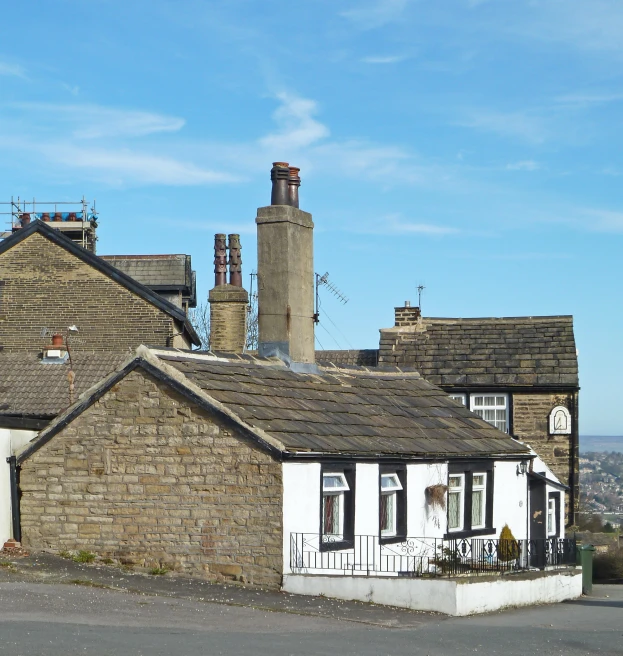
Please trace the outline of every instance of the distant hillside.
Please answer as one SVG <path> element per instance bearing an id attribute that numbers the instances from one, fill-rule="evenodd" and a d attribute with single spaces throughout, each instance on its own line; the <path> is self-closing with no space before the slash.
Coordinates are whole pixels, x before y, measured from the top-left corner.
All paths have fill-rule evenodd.
<path id="1" fill-rule="evenodd" d="M 623 453 L 623 436 L 598 436 L 580 435 L 580 453 L 595 452 L 616 452 Z"/>

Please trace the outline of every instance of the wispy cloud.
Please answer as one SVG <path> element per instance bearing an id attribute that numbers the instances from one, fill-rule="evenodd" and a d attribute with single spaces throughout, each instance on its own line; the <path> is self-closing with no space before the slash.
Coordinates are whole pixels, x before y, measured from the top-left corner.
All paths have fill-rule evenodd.
<path id="1" fill-rule="evenodd" d="M 0 146 L 22 162 L 43 160 L 54 164 L 55 174 L 63 170 L 116 185 L 208 185 L 234 183 L 251 178 L 266 168 L 266 162 L 281 160 L 295 162 L 305 170 L 306 175 L 321 175 L 328 160 L 343 176 L 360 181 L 368 181 L 385 188 L 403 184 L 438 189 L 458 185 L 455 169 L 435 162 L 424 161 L 404 146 L 384 144 L 363 139 L 337 139 L 332 137 L 329 127 L 318 118 L 319 108 L 315 101 L 288 91 L 281 91 L 274 96 L 278 104 L 273 114 L 275 129 L 246 142 L 189 139 L 184 134 L 185 119 L 146 111 L 128 110 L 85 104 L 22 103 L 0 106 L 0 111 L 15 122 L 0 121 Z M 444 235 L 448 230 L 422 223 L 413 222 L 399 227 L 404 231 Z"/>
<path id="2" fill-rule="evenodd" d="M 376 2 L 366 4 L 347 11 L 341 12 L 341 15 L 361 29 L 367 30 L 381 27 L 400 18 L 410 2 L 410 0 L 376 0 Z"/>
<path id="3" fill-rule="evenodd" d="M 463 116 L 454 122 L 458 125 L 496 134 L 536 144 L 542 143 L 549 134 L 544 119 L 536 113 L 524 111 L 518 111 L 506 112 L 487 109 L 471 109 L 463 111 Z"/>
<path id="4" fill-rule="evenodd" d="M 26 78 L 26 73 L 25 69 L 21 66 L 16 64 L 11 64 L 7 62 L 0 62 L 0 75 L 5 76 L 12 76 L 17 77 Z"/>
<path id="5" fill-rule="evenodd" d="M 177 132 L 186 124 L 183 119 L 155 113 L 133 110 L 119 109 L 90 104 L 17 103 L 11 105 L 23 111 L 44 115 L 46 121 L 57 120 L 70 129 L 72 135 L 79 139 L 94 139 L 116 137 L 140 137 L 162 132 Z"/>
<path id="6" fill-rule="evenodd" d="M 308 146 L 324 138 L 329 136 L 329 129 L 313 117 L 318 111 L 316 102 L 285 92 L 281 92 L 276 95 L 281 105 L 274 113 L 273 117 L 280 128 L 278 132 L 270 134 L 260 139 L 260 143 L 263 147 L 278 151 L 290 150 Z"/>
<path id="7" fill-rule="evenodd" d="M 216 171 L 186 161 L 147 152 L 137 152 L 124 148 L 116 149 L 92 148 L 60 143 L 49 143 L 33 147 L 51 162 L 63 165 L 70 170 L 75 169 L 92 171 L 96 178 L 115 184 L 125 184 L 129 182 L 136 184 L 160 184 L 176 186 L 186 186 L 229 183 L 240 180 L 239 176 Z"/>
<path id="8" fill-rule="evenodd" d="M 516 162 L 507 164 L 505 168 L 510 171 L 534 171 L 538 170 L 542 168 L 540 164 L 533 160 L 524 160 Z"/>
<path id="9" fill-rule="evenodd" d="M 557 97 L 554 101 L 559 105 L 568 107 L 581 109 L 613 103 L 623 100 L 623 93 L 578 93 L 574 94 L 569 94 Z"/>
<path id="10" fill-rule="evenodd" d="M 390 64 L 399 63 L 407 59 L 407 55 L 394 55 L 392 56 L 368 56 L 361 59 L 362 63 L 375 64 Z"/>
<path id="11" fill-rule="evenodd" d="M 457 228 L 430 223 L 426 222 L 412 221 L 405 219 L 399 214 L 393 214 L 384 216 L 384 230 L 394 234 L 408 235 L 409 234 L 416 234 L 440 237 L 442 236 L 455 235 L 461 231 Z"/>
<path id="12" fill-rule="evenodd" d="M 551 43 L 562 42 L 581 50 L 604 51 L 623 53 L 623 41 L 621 37 L 623 30 L 623 4 L 618 0 L 563 0 L 536 1 L 530 0 L 523 14 L 509 29 L 519 34 Z"/>
<path id="13" fill-rule="evenodd" d="M 584 227 L 588 227 L 592 231 L 614 233 L 623 233 L 623 212 L 599 209 L 587 209 L 581 212 L 583 222 L 586 222 Z"/>

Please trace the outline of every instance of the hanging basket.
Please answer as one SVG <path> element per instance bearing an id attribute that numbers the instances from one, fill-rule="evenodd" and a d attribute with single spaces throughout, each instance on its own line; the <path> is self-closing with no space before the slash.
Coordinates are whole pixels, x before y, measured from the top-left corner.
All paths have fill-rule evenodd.
<path id="1" fill-rule="evenodd" d="M 448 487 L 442 484 L 435 485 L 429 486 L 425 489 L 426 500 L 429 505 L 434 508 L 438 508 L 445 512 L 446 504 L 446 494 Z"/>

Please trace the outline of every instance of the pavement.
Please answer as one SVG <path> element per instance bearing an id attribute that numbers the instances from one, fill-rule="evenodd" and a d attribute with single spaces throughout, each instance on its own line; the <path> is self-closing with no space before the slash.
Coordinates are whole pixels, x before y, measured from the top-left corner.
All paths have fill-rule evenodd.
<path id="1" fill-rule="evenodd" d="M 70 584 L 151 596 L 162 596 L 252 608 L 265 611 L 317 616 L 346 621 L 363 623 L 390 628 L 416 627 L 423 623 L 447 617 L 441 614 L 406 610 L 359 602 L 335 600 L 322 597 L 295 595 L 283 592 L 246 587 L 240 584 L 218 584 L 197 579 L 170 575 L 153 575 L 98 563 L 82 564 L 56 556 L 42 553 L 25 557 L 13 558 L 7 555 L 0 556 L 0 583 L 12 583 L 21 582 L 55 584 Z"/>
<path id="2" fill-rule="evenodd" d="M 130 572 L 101 564 L 81 564 L 44 554 L 12 560 L 0 555 L 0 653 L 15 656 L 72 656 L 83 653 L 92 656 L 168 655 L 199 656 L 209 655 L 334 656 L 399 656 L 406 655 L 449 656 L 469 653 L 514 656 L 537 653 L 541 656 L 623 655 L 623 585 L 594 586 L 594 595 L 571 602 L 517 609 L 464 618 L 455 618 L 355 602 L 348 602 L 204 582 L 195 579 Z"/>

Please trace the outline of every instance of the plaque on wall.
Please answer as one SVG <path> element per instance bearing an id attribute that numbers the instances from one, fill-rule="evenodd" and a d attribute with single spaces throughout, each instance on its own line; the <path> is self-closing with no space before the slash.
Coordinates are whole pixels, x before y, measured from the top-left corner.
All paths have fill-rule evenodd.
<path id="1" fill-rule="evenodd" d="M 560 434 L 566 435 L 571 434 L 571 416 L 569 410 L 564 406 L 555 406 L 552 410 L 549 417 L 549 433 L 553 435 Z"/>

